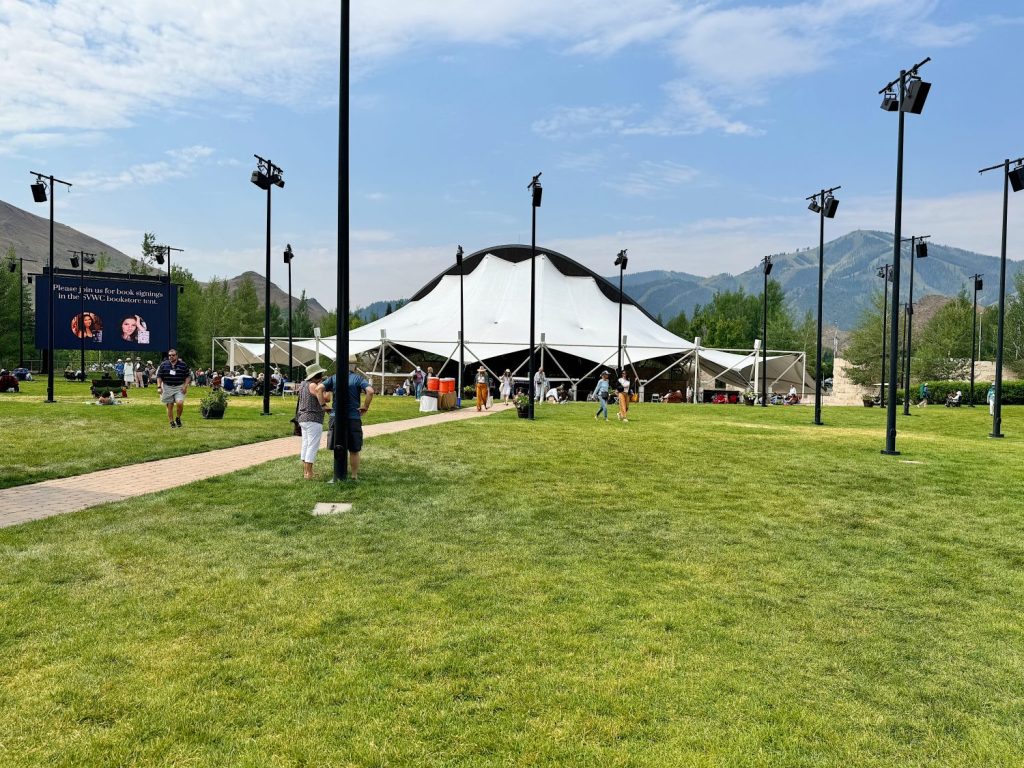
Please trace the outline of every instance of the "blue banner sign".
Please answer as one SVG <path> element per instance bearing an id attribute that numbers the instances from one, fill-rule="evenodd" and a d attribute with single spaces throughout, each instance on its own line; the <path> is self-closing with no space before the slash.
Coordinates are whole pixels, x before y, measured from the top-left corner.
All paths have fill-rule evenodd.
<path id="1" fill-rule="evenodd" d="M 169 339 L 168 314 L 168 287 L 166 283 L 120 278 L 69 275 L 57 272 L 54 282 L 54 349 L 79 349 L 84 339 L 86 349 L 98 350 L 163 352 L 175 343 L 174 334 Z M 48 341 L 47 327 L 50 290 L 48 275 L 35 276 L 36 295 L 36 347 L 46 349 Z M 177 321 L 177 286 L 173 285 L 170 294 L 170 324 L 173 329 Z"/>

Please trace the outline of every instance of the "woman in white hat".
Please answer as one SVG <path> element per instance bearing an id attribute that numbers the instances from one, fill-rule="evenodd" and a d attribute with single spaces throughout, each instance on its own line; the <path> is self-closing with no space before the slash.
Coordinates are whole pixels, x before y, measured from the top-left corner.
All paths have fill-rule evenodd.
<path id="1" fill-rule="evenodd" d="M 308 480 L 314 479 L 313 468 L 323 432 L 324 406 L 330 401 L 331 395 L 325 391 L 322 385 L 324 369 L 315 362 L 306 367 L 305 379 L 298 391 L 298 398 L 296 418 L 302 433 L 302 437 L 300 457 L 303 463 L 303 477 Z"/>
<path id="2" fill-rule="evenodd" d="M 513 379 L 510 369 L 506 368 L 499 380 L 500 384 L 500 395 L 502 398 L 504 404 L 508 404 L 512 395 Z"/>
<path id="3" fill-rule="evenodd" d="M 489 395 L 488 378 L 487 369 L 482 365 L 480 365 L 475 378 L 476 386 L 476 410 L 480 411 L 483 406 L 484 410 L 489 408 L 487 403 Z"/>

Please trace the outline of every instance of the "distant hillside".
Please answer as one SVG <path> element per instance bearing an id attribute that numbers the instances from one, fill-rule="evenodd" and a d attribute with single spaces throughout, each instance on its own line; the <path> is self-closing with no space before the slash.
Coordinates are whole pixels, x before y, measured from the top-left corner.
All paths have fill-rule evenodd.
<path id="1" fill-rule="evenodd" d="M 874 231 L 856 231 L 826 243 L 823 309 L 825 324 L 848 330 L 855 326 L 862 310 L 870 304 L 872 293 L 882 287 L 875 270 L 892 259 L 892 235 Z M 680 272 L 652 271 L 625 275 L 624 290 L 654 315 L 660 315 L 665 322 L 683 311 L 691 315 L 695 305 L 709 302 L 716 291 L 743 289 L 749 293 L 759 294 L 764 286 L 760 265 L 736 276 L 722 274 L 704 278 Z M 915 298 L 929 295 L 954 296 L 970 283 L 969 277 L 977 272 L 985 275 L 985 288 L 979 295 L 979 304 L 989 305 L 998 299 L 998 258 L 930 242 L 927 259 L 917 259 L 915 267 Z M 814 247 L 773 257 L 774 267 L 771 277 L 781 284 L 791 305 L 801 314 L 807 310 L 816 311 L 818 262 L 818 249 Z M 909 280 L 908 247 L 902 260 L 900 302 L 906 302 Z M 1009 262 L 1008 267 L 1008 285 L 1012 285 L 1012 276 L 1024 267 L 1021 262 Z"/>
<path id="2" fill-rule="evenodd" d="M 19 256 L 35 260 L 38 264 L 26 264 L 26 273 L 39 273 L 48 262 L 49 246 L 49 216 L 41 217 L 0 200 L 0 256 L 13 244 Z M 78 250 L 97 254 L 106 253 L 108 260 L 104 272 L 128 272 L 130 265 L 131 257 L 106 243 L 65 225 L 55 222 L 54 231 L 54 261 L 56 267 L 68 267 L 68 250 Z M 261 307 L 264 293 L 264 277 L 255 272 L 250 271 L 227 280 L 233 292 L 244 276 L 248 275 L 256 287 Z M 288 300 L 287 293 L 271 282 L 271 302 L 282 310 L 287 311 Z M 319 321 L 327 312 L 315 298 L 307 297 L 311 320 Z M 293 310 L 299 301 L 299 297 L 293 297 Z"/>
<path id="3" fill-rule="evenodd" d="M 240 283 L 247 277 L 255 286 L 258 303 L 262 308 L 265 291 L 265 280 L 262 275 L 253 271 L 247 271 L 226 281 L 232 293 L 236 290 Z M 271 281 L 270 287 L 271 303 L 286 313 L 288 306 L 288 294 Z M 327 310 L 314 298 L 307 296 L 310 319 L 315 322 L 319 321 L 327 314 Z M 300 297 L 293 296 L 292 306 L 294 311 L 298 304 Z"/>
<path id="4" fill-rule="evenodd" d="M 353 311 L 354 314 L 360 317 L 363 321 L 367 322 L 384 317 L 388 314 L 388 307 L 390 307 L 392 312 L 400 306 L 408 301 L 407 299 L 393 299 L 374 302 L 364 307 L 359 308 Z"/>
<path id="5" fill-rule="evenodd" d="M 38 264 L 26 266 L 26 271 L 39 272 L 48 263 L 49 249 L 49 222 L 47 206 L 39 205 L 40 210 L 46 210 L 46 217 L 41 217 L 0 200 L 0 251 L 5 253 L 12 244 L 19 256 L 35 260 Z M 55 222 L 54 229 L 54 263 L 56 267 L 69 267 L 68 261 L 69 251 L 76 250 L 92 253 L 106 253 L 109 260 L 105 272 L 120 272 L 129 270 L 130 257 L 108 244 L 65 225 Z"/>

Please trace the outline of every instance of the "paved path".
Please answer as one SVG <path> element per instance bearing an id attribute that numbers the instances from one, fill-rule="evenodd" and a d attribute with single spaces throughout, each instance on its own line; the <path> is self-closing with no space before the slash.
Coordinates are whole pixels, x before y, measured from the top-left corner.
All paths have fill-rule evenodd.
<path id="1" fill-rule="evenodd" d="M 93 472 L 88 474 L 52 480 L 0 490 L 0 528 L 71 512 L 106 503 L 166 490 L 207 478 L 232 472 L 276 459 L 298 456 L 299 437 L 286 437 L 267 441 Z M 436 424 L 478 417 L 511 408 L 498 404 L 489 411 L 478 412 L 473 408 L 431 414 L 426 416 L 365 426 L 363 435 L 368 438 Z"/>

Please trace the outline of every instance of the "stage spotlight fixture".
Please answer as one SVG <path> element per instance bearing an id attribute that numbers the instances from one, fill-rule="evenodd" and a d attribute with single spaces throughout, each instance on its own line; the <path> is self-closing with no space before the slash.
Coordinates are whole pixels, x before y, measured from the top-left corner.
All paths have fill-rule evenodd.
<path id="1" fill-rule="evenodd" d="M 622 249 L 617 255 L 614 264 L 616 266 L 620 266 L 623 271 L 626 268 L 628 263 L 628 257 L 626 254 L 626 249 Z"/>
<path id="2" fill-rule="evenodd" d="M 917 258 L 926 258 L 928 254 L 927 242 L 919 242 L 916 246 L 916 254 Z"/>
<path id="3" fill-rule="evenodd" d="M 886 91 L 883 96 L 883 100 L 880 107 L 885 111 L 891 112 L 894 111 L 898 111 L 899 107 L 899 99 L 897 94 L 892 91 Z"/>
<path id="4" fill-rule="evenodd" d="M 808 210 L 818 214 L 821 210 L 821 208 L 818 204 L 816 199 L 812 199 L 808 206 Z"/>
<path id="5" fill-rule="evenodd" d="M 292 248 L 290 244 L 287 244 L 284 253 L 283 252 L 284 263 L 289 264 L 294 256 Z"/>
<path id="6" fill-rule="evenodd" d="M 975 279 L 974 290 L 979 291 L 983 290 L 983 278 L 979 277 Z"/>
<path id="7" fill-rule="evenodd" d="M 37 182 L 30 185 L 34 201 L 37 203 L 42 203 L 47 201 L 47 193 L 46 184 L 41 182 Z"/>
<path id="8" fill-rule="evenodd" d="M 773 267 L 773 263 L 770 257 L 766 257 L 763 268 L 765 276 L 767 276 L 771 274 Z"/>
<path id="9" fill-rule="evenodd" d="M 265 190 L 269 188 L 270 184 L 270 178 L 258 170 L 252 172 L 251 177 L 251 182 L 260 188 Z"/>
<path id="10" fill-rule="evenodd" d="M 72 255 L 70 259 L 71 266 L 76 269 L 79 268 L 79 259 L 77 255 Z"/>
<path id="11" fill-rule="evenodd" d="M 1015 192 L 1021 191 L 1024 187 L 1024 165 L 1019 165 L 1007 174 L 1012 190 Z"/>
<path id="12" fill-rule="evenodd" d="M 915 114 L 921 114 L 930 89 L 931 84 L 921 80 L 920 78 L 911 78 L 907 84 L 902 108 L 904 112 Z"/>
<path id="13" fill-rule="evenodd" d="M 154 255 L 155 262 L 159 265 L 163 265 L 165 260 L 164 252 L 162 248 L 158 248 Z"/>
<path id="14" fill-rule="evenodd" d="M 834 218 L 835 214 L 836 214 L 839 202 L 836 198 L 830 196 L 825 199 L 823 209 L 824 207 L 823 213 L 826 218 Z"/>
<path id="15" fill-rule="evenodd" d="M 269 181 L 280 188 L 284 188 L 285 184 L 284 180 L 280 174 L 274 174 Z"/>
<path id="16" fill-rule="evenodd" d="M 539 180 L 541 173 L 534 176 L 531 182 L 528 186 L 532 189 L 532 204 L 535 209 L 541 207 L 542 195 L 543 191 L 541 183 Z"/>

